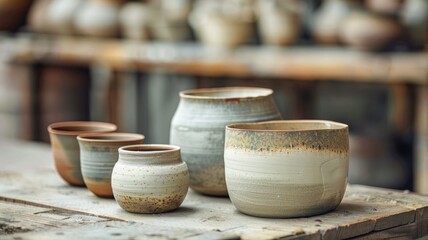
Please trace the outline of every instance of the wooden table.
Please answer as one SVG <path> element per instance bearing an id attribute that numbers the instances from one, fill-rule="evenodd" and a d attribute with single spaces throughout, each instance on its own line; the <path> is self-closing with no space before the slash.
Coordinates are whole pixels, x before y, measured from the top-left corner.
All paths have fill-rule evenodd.
<path id="1" fill-rule="evenodd" d="M 428 235 L 428 198 L 411 193 L 363 186 L 349 185 L 344 200 L 336 210 L 327 214 L 306 218 L 282 219 L 269 219 L 247 216 L 238 212 L 227 198 L 216 198 L 200 195 L 190 191 L 182 206 L 177 211 L 161 214 L 130 214 L 121 209 L 113 199 L 98 198 L 86 189 L 67 185 L 55 171 L 49 145 L 38 143 L 0 140 L 0 239 L 83 239 L 103 239 L 107 238 L 122 239 L 168 239 L 172 238 L 207 239 L 336 239 L 352 238 L 373 239 L 392 237 L 414 238 Z"/>

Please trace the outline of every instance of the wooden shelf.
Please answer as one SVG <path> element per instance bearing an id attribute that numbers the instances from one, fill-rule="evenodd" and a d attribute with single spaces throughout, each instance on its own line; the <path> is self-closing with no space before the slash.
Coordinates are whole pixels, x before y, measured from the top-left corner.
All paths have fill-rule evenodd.
<path id="1" fill-rule="evenodd" d="M 139 42 L 115 39 L 95 39 L 78 37 L 32 34 L 27 33 L 17 35 L 13 37 L 4 35 L 0 37 L 0 57 L 9 61 L 20 62 L 50 62 L 68 65 L 90 65 L 99 63 L 104 64 L 118 71 L 158 71 L 203 76 L 219 77 L 223 76 L 236 77 L 254 77 L 285 78 L 299 80 L 333 80 L 379 82 L 393 83 L 400 82 L 426 85 L 428 81 L 428 52 L 422 52 L 366 53 L 343 47 L 288 47 L 246 46 L 234 49 L 222 49 L 203 46 L 197 43 L 179 43 Z"/>

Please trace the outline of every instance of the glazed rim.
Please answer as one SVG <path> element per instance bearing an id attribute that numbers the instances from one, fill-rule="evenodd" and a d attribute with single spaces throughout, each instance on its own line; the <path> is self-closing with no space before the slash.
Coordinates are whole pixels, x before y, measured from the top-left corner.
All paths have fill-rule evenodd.
<path id="1" fill-rule="evenodd" d="M 273 94 L 273 90 L 268 88 L 248 87 L 224 87 L 220 88 L 206 88 L 187 90 L 180 92 L 180 98 L 193 99 L 221 100 L 240 99 L 249 99 L 260 98 L 269 96 Z"/>
<path id="2" fill-rule="evenodd" d="M 48 131 L 51 133 L 65 135 L 79 135 L 84 133 L 97 132 L 103 132 L 107 133 L 108 132 L 112 132 L 116 131 L 117 127 L 115 124 L 103 122 L 85 121 L 71 121 L 69 122 L 62 122 L 54 123 L 48 126 Z"/>
<path id="3" fill-rule="evenodd" d="M 120 153 L 133 154 L 139 154 L 143 152 L 148 153 L 158 153 L 163 152 L 161 153 L 169 152 L 173 152 L 181 149 L 180 148 L 180 147 L 174 145 L 158 144 L 138 144 L 136 145 L 131 145 L 120 147 L 119 150 Z"/>
<path id="4" fill-rule="evenodd" d="M 253 123 L 243 123 L 231 124 L 225 127 L 228 130 L 240 131 L 261 132 L 293 132 L 316 131 L 341 130 L 348 128 L 348 125 L 332 121 L 324 120 L 279 120 L 275 121 L 269 121 Z"/>
<path id="5" fill-rule="evenodd" d="M 82 134 L 78 135 L 77 139 L 80 141 L 91 142 L 122 142 L 133 141 L 144 140 L 145 136 L 141 134 L 131 133 L 84 133 L 86 134 Z"/>

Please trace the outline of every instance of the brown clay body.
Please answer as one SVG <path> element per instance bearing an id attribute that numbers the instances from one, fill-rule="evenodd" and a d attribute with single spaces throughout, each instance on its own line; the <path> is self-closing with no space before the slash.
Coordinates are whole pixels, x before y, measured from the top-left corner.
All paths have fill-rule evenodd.
<path id="1" fill-rule="evenodd" d="M 79 135 L 84 133 L 99 132 L 113 132 L 117 129 L 116 125 L 110 123 L 77 121 L 75 122 L 61 122 L 52 124 L 48 126 L 48 130 L 56 168 L 61 177 L 68 183 L 71 185 L 83 186 L 84 184 L 83 178 L 81 173 L 79 144 L 76 138 Z"/>

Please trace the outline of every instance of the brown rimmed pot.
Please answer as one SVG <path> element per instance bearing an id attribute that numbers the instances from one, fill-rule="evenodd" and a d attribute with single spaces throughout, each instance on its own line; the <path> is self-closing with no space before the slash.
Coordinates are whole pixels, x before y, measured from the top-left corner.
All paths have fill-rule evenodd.
<path id="1" fill-rule="evenodd" d="M 100 197 L 112 198 L 113 194 L 111 186 L 111 176 L 113 168 L 118 159 L 118 149 L 123 146 L 127 145 L 142 144 L 144 140 L 144 136 L 140 134 L 130 133 L 88 133 L 86 134 L 82 134 L 77 137 L 79 143 L 81 168 L 83 179 L 87 188 L 96 195 Z"/>
<path id="2" fill-rule="evenodd" d="M 48 126 L 48 130 L 54 159 L 56 168 L 59 174 L 65 181 L 71 185 L 84 186 L 84 183 L 80 168 L 80 156 L 79 145 L 76 137 L 81 134 L 95 132 L 101 133 L 114 132 L 117 128 L 115 124 L 102 122 L 80 121 L 73 121 L 69 122 L 62 122 L 54 123 Z"/>

